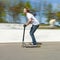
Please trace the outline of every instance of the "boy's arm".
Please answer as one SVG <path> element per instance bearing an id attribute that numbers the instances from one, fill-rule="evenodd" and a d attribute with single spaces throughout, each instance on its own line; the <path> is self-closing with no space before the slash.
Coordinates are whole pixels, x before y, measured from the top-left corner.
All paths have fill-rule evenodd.
<path id="1" fill-rule="evenodd" d="M 32 21 L 31 17 L 25 25 L 26 25 L 26 26 L 30 24 Z"/>

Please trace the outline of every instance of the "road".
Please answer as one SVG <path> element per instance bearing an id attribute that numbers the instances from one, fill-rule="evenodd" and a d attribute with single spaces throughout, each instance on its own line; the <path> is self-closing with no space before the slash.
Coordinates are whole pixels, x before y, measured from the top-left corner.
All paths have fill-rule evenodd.
<path id="1" fill-rule="evenodd" d="M 40 48 L 23 48 L 21 47 L 21 43 L 0 43 L 0 60 L 60 60 L 60 42 L 43 42 Z"/>

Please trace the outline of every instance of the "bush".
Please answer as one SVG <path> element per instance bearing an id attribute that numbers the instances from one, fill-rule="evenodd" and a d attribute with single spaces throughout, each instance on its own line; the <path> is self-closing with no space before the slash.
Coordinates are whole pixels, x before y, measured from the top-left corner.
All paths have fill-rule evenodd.
<path id="1" fill-rule="evenodd" d="M 9 23 L 7 21 L 2 18 L 0 18 L 0 23 Z"/>

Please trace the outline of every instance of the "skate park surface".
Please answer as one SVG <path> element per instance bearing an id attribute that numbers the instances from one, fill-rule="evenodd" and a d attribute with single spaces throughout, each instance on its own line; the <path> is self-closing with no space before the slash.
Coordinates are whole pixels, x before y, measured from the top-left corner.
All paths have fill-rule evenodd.
<path id="1" fill-rule="evenodd" d="M 14 42 L 22 42 L 23 32 L 23 24 L 9 24 L 5 23 L 7 24 L 0 24 L 0 43 L 4 43 L 9 42 L 7 43 Z M 35 33 L 35 35 L 37 42 L 54 42 L 58 41 L 59 43 L 60 39 L 60 30 L 58 29 L 38 29 Z M 30 25 L 26 27 L 25 38 L 25 42 L 31 42 L 32 41 L 29 33 L 31 26 L 32 25 Z"/>
<path id="2" fill-rule="evenodd" d="M 23 34 L 23 27 L 20 25 L 17 27 L 16 23 L 15 25 L 11 24 L 13 25 L 5 24 L 7 25 L 1 24 L 0 25 L 0 60 L 60 60 L 60 30 L 54 30 L 48 29 L 50 30 L 46 29 L 48 30 L 44 29 L 38 29 L 35 34 L 37 41 L 42 43 L 41 47 L 39 48 L 25 48 L 21 47 L 22 38 Z M 32 41 L 30 36 L 29 35 L 29 28 L 26 28 L 25 41 L 23 42 L 31 42 Z"/>
<path id="3" fill-rule="evenodd" d="M 21 43 L 0 43 L 0 60 L 60 60 L 60 42 L 42 42 L 42 44 L 40 48 L 25 48 L 21 47 Z"/>

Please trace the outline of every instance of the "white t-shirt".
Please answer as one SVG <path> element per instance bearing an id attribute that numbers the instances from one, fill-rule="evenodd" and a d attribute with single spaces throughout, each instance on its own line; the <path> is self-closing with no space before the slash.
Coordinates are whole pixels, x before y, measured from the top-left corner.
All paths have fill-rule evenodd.
<path id="1" fill-rule="evenodd" d="M 39 25 L 39 21 L 30 13 L 26 13 L 28 14 L 26 15 L 29 21 L 29 19 L 32 19 L 32 25 Z"/>

